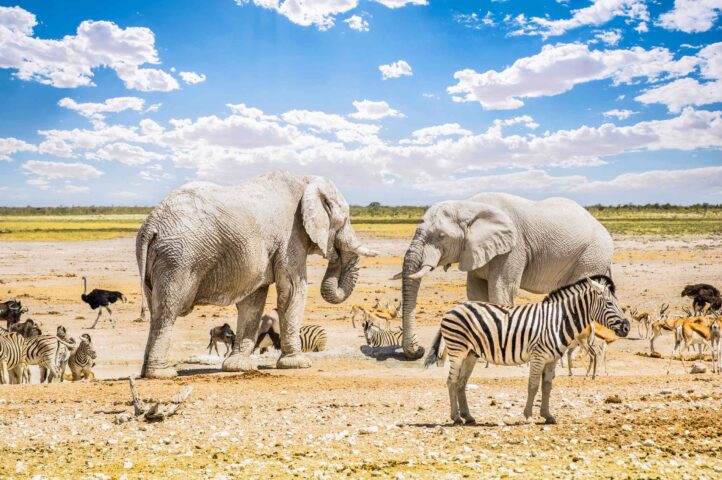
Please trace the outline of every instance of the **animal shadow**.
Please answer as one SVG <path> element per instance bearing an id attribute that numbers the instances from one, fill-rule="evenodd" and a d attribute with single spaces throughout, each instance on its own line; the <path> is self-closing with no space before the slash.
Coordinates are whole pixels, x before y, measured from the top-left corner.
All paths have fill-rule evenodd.
<path id="1" fill-rule="evenodd" d="M 360 347 L 361 353 L 367 357 L 372 358 L 378 361 L 385 361 L 389 359 L 401 361 L 409 361 L 403 352 L 400 346 L 376 347 L 376 348 L 364 345 Z M 415 359 L 410 361 L 416 361 Z"/>

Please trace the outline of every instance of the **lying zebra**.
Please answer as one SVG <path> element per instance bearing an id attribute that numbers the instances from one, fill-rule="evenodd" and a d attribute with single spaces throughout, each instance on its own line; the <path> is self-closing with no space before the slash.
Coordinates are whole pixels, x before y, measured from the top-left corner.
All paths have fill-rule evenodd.
<path id="1" fill-rule="evenodd" d="M 325 329 L 318 325 L 302 325 L 299 332 L 302 352 L 320 352 L 325 350 L 327 346 L 327 335 Z M 265 332 L 260 331 L 254 347 L 254 351 L 261 346 L 266 337 L 270 338 L 274 348 L 281 351 L 281 338 L 280 333 L 275 330 L 274 325 L 272 325 Z"/>
<path id="2" fill-rule="evenodd" d="M 518 365 L 530 362 L 530 373 L 528 385 L 528 395 L 524 414 L 527 419 L 531 417 L 533 404 L 541 379 L 542 383 L 541 415 L 547 423 L 553 424 L 557 422 L 550 411 L 549 401 L 556 364 L 576 337 L 593 321 L 611 329 L 622 338 L 629 333 L 630 324 L 618 304 L 612 279 L 602 275 L 584 279 L 553 291 L 541 302 L 511 307 L 506 307 L 480 302 L 466 302 L 458 305 L 444 315 L 438 332 L 425 362 L 426 367 L 436 362 L 441 340 L 445 341 L 450 363 L 450 369 L 447 381 L 451 407 L 451 417 L 455 424 L 476 422 L 469 412 L 465 388 L 478 358 L 485 358 L 496 365 Z"/>
<path id="3" fill-rule="evenodd" d="M 397 330 L 386 330 L 382 329 L 370 319 L 366 318 L 363 323 L 363 330 L 367 345 L 375 348 L 379 347 L 394 346 L 399 346 L 402 344 L 403 330 L 400 326 Z"/>

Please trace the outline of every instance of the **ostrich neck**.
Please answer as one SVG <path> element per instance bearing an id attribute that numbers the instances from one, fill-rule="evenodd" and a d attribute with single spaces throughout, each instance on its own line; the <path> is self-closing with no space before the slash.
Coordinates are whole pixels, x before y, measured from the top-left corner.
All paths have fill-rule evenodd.
<path id="1" fill-rule="evenodd" d="M 86 295 L 87 293 L 87 281 L 85 278 L 83 279 L 84 285 L 83 295 Z"/>

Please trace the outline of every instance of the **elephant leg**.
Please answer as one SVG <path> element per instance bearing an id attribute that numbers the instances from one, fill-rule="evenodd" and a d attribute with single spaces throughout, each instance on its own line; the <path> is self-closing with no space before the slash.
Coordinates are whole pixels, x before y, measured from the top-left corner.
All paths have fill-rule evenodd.
<path id="1" fill-rule="evenodd" d="M 552 361 L 544 367 L 542 379 L 542 387 L 541 416 L 545 419 L 545 423 L 550 424 L 556 424 L 556 420 L 550 412 L 550 396 L 552 388 L 552 383 L 555 373 L 556 362 Z"/>
<path id="2" fill-rule="evenodd" d="M 518 292 L 524 268 L 524 264 L 512 258 L 508 254 L 493 259 L 490 265 L 488 281 L 489 301 L 496 304 L 503 305 L 514 305 L 514 299 Z"/>
<path id="3" fill-rule="evenodd" d="M 489 301 L 488 286 L 487 280 L 478 278 L 471 272 L 467 272 L 467 300 L 487 302 Z"/>
<path id="4" fill-rule="evenodd" d="M 144 358 L 143 366 L 141 370 L 141 376 L 145 378 L 169 378 L 174 377 L 178 374 L 176 370 L 169 362 L 169 354 L 172 336 L 172 329 L 177 316 L 176 312 L 167 305 L 160 302 L 158 296 L 154 298 L 148 338 Z M 74 380 L 78 379 L 76 373 L 73 371 Z"/>
<path id="5" fill-rule="evenodd" d="M 305 306 L 307 287 L 305 276 L 295 279 L 283 279 L 277 286 L 279 292 L 278 296 L 279 316 L 281 331 L 281 348 L 282 354 L 277 363 L 277 368 L 308 368 L 312 365 L 310 359 L 301 353 L 300 328 Z"/>
<path id="6" fill-rule="evenodd" d="M 225 358 L 222 365 L 222 370 L 231 372 L 248 371 L 253 370 L 253 367 L 250 356 L 253 351 L 260 320 L 263 312 L 268 292 L 268 286 L 261 287 L 237 304 L 238 317 L 237 322 L 237 335 L 231 355 Z"/>

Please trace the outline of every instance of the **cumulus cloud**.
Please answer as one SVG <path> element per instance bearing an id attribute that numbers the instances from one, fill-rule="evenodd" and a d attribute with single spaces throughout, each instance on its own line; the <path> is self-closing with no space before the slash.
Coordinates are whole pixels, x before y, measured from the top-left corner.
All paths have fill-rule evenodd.
<path id="1" fill-rule="evenodd" d="M 468 69 L 455 72 L 454 77 L 459 83 L 447 88 L 455 102 L 477 101 L 486 109 L 516 109 L 524 105 L 523 99 L 555 95 L 571 90 L 575 85 L 596 80 L 612 79 L 615 84 L 627 83 L 639 78 L 651 81 L 682 76 L 692 72 L 700 60 L 695 56 L 687 56 L 675 61 L 671 52 L 665 48 L 655 48 L 648 50 L 639 47 L 611 50 L 590 50 L 588 45 L 576 44 L 545 45 L 539 54 L 518 59 L 509 67 L 501 71 L 489 70 L 483 73 Z"/>
<path id="2" fill-rule="evenodd" d="M 651 189 L 655 191 L 674 190 L 680 191 L 691 190 L 698 192 L 702 191 L 717 194 L 722 193 L 722 166 L 715 166 L 681 170 L 657 170 L 635 173 L 628 173 L 620 175 L 611 180 L 597 181 L 590 181 L 576 186 L 573 191 L 589 193 L 599 193 L 625 191 L 641 191 Z"/>
<path id="3" fill-rule="evenodd" d="M 370 31 L 369 24 L 365 19 L 358 15 L 354 15 L 344 20 L 345 23 L 347 23 L 350 29 L 362 32 L 366 32 Z"/>
<path id="4" fill-rule="evenodd" d="M 379 69 L 382 74 L 382 78 L 385 80 L 393 78 L 398 78 L 402 76 L 412 76 L 413 74 L 411 66 L 407 62 L 403 60 L 399 60 L 390 64 L 384 64 L 379 66 Z"/>
<path id="5" fill-rule="evenodd" d="M 72 110 L 87 118 L 98 121 L 103 121 L 105 117 L 104 113 L 115 113 L 127 110 L 142 111 L 145 103 L 143 99 L 136 97 L 120 97 L 110 98 L 101 103 L 94 103 L 90 102 L 82 103 L 78 103 L 74 100 L 68 97 L 64 97 L 58 103 L 59 106 Z"/>
<path id="6" fill-rule="evenodd" d="M 78 26 L 75 35 L 68 35 L 59 40 L 43 39 L 33 36 L 33 30 L 37 23 L 35 15 L 19 7 L 0 7 L 0 68 L 14 69 L 16 77 L 23 80 L 34 81 L 60 88 L 74 88 L 82 86 L 93 86 L 93 70 L 102 67 L 107 67 L 115 71 L 126 87 L 143 91 L 167 91 L 179 88 L 178 82 L 164 71 L 153 68 L 140 68 L 145 64 L 160 64 L 154 42 L 154 34 L 150 29 L 142 27 L 122 28 L 111 22 L 85 20 Z"/>
<path id="7" fill-rule="evenodd" d="M 516 17 L 511 21 L 519 28 L 511 32 L 511 35 L 540 35 L 544 39 L 553 36 L 561 35 L 571 30 L 585 26 L 597 26 L 605 24 L 616 17 L 621 17 L 642 22 L 649 21 L 649 13 L 644 0 L 594 0 L 590 6 L 571 11 L 572 17 L 565 19 L 552 19 L 540 17 L 534 17 L 527 19 L 523 14 Z"/>
<path id="8" fill-rule="evenodd" d="M 454 15 L 454 20 L 458 23 L 468 28 L 475 30 L 480 30 L 486 27 L 491 27 L 496 26 L 492 11 L 487 11 L 487 13 L 483 16 L 475 12 L 467 14 L 460 13 Z"/>
<path id="9" fill-rule="evenodd" d="M 316 0 L 312 1 L 300 0 L 235 0 L 236 4 L 240 6 L 252 3 L 258 7 L 276 11 L 279 14 L 284 16 L 293 23 L 303 26 L 314 26 L 322 31 L 327 30 L 335 25 L 336 17 L 352 10 L 358 6 L 359 0 Z M 373 0 L 376 2 L 393 9 L 411 5 L 427 5 L 427 0 Z"/>
<path id="10" fill-rule="evenodd" d="M 609 118 L 616 118 L 621 120 L 625 120 L 638 112 L 633 111 L 626 109 L 615 109 L 603 112 L 603 116 Z"/>
<path id="11" fill-rule="evenodd" d="M 86 154 L 86 158 L 90 160 L 97 160 L 116 161 L 128 165 L 142 165 L 150 162 L 164 159 L 167 156 L 148 151 L 141 147 L 136 145 L 132 145 L 125 143 L 119 142 L 104 146 L 97 150 Z"/>
<path id="12" fill-rule="evenodd" d="M 360 101 L 354 101 L 353 104 L 357 111 L 349 116 L 357 119 L 368 120 L 376 120 L 388 117 L 405 117 L 404 114 L 390 107 L 388 103 L 384 101 L 372 101 L 364 99 Z"/>
<path id="13" fill-rule="evenodd" d="M 437 139 L 441 137 L 460 136 L 472 135 L 471 131 L 464 129 L 457 123 L 446 123 L 448 124 L 437 125 L 416 130 L 412 132 L 412 139 L 404 139 L 400 141 L 400 144 L 413 144 L 422 145 L 429 144 Z"/>
<path id="14" fill-rule="evenodd" d="M 181 71 L 179 74 L 184 82 L 191 85 L 198 84 L 204 82 L 206 78 L 205 74 L 199 74 L 195 72 L 189 71 Z"/>
<path id="15" fill-rule="evenodd" d="M 28 172 L 44 178 L 51 179 L 64 178 L 82 180 L 86 180 L 98 178 L 104 173 L 90 165 L 82 163 L 69 163 L 49 161 L 43 161 L 31 160 L 23 164 L 22 168 Z"/>
<path id="16" fill-rule="evenodd" d="M 661 15 L 658 20 L 657 24 L 662 27 L 669 30 L 677 30 L 689 33 L 705 32 L 711 29 L 722 11 L 722 0 L 675 0 L 673 9 Z"/>
<path id="17" fill-rule="evenodd" d="M 615 46 L 618 44 L 622 37 L 621 31 L 618 29 L 613 29 L 611 30 L 603 31 L 595 33 L 595 39 L 603 43 L 611 46 Z"/>
<path id="18" fill-rule="evenodd" d="M 313 131 L 319 133 L 330 132 L 334 133 L 335 137 L 342 142 L 356 142 L 368 144 L 373 143 L 378 143 L 379 139 L 376 135 L 381 127 L 376 125 L 351 122 L 339 115 L 317 111 L 297 110 L 292 110 L 282 115 L 283 120 L 293 125 L 301 125 L 311 127 Z"/>
<path id="19" fill-rule="evenodd" d="M 0 160 L 8 161 L 12 160 L 11 155 L 15 153 L 25 151 L 32 152 L 37 151 L 37 147 L 24 141 L 11 137 L 0 138 Z"/>

